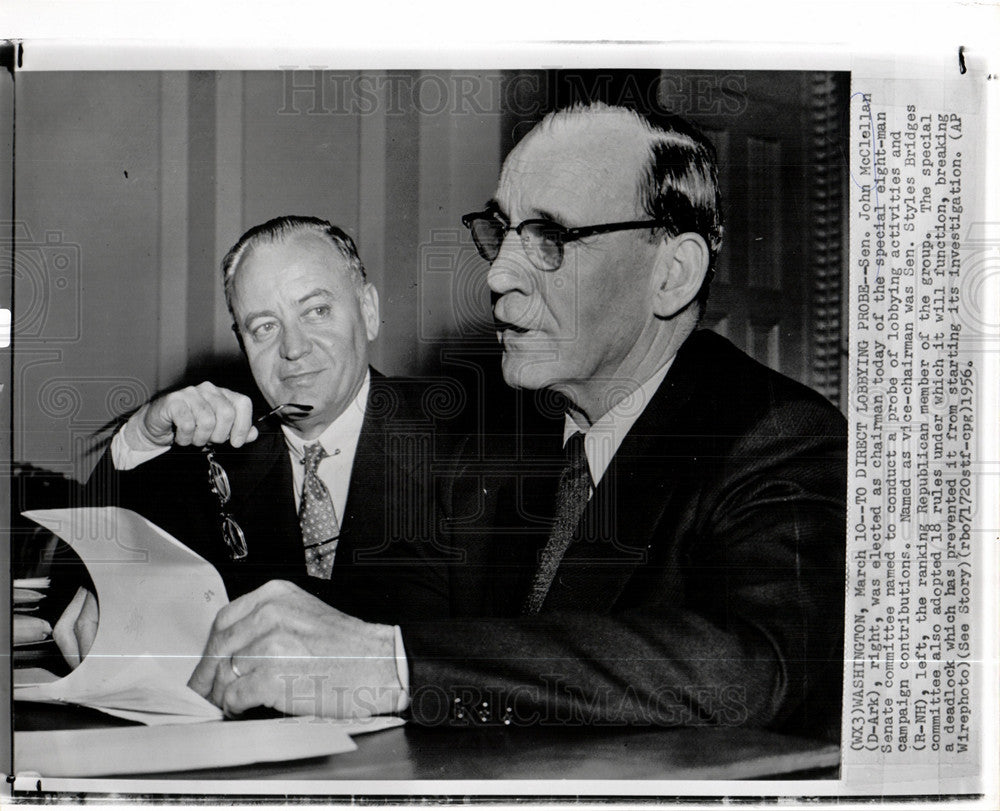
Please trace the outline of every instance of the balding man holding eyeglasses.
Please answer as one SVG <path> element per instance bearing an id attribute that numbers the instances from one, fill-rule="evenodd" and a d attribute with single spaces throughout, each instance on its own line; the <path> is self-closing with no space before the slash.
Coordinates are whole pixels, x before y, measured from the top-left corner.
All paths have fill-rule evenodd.
<path id="1" fill-rule="evenodd" d="M 90 502 L 123 507 L 138 512 L 208 560 L 219 571 L 231 600 L 270 584 L 271 592 L 295 591 L 369 620 L 369 637 L 396 643 L 395 619 L 448 614 L 443 573 L 433 560 L 436 507 L 430 470 L 440 437 L 432 383 L 383 376 L 369 366 L 369 343 L 377 337 L 381 323 L 377 290 L 368 278 L 353 240 L 341 229 L 316 217 L 282 216 L 248 229 L 222 262 L 222 280 L 235 334 L 263 400 L 255 416 L 251 396 L 206 382 L 155 397 L 124 422 L 88 485 Z M 57 643 L 71 665 L 78 665 L 91 646 L 99 620 L 95 597 L 82 588 L 53 630 Z M 230 678 L 240 672 L 225 663 Z"/>

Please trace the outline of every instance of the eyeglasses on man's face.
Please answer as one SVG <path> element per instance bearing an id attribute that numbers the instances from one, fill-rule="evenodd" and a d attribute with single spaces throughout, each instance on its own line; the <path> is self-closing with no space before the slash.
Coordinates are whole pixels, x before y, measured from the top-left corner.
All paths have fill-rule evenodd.
<path id="1" fill-rule="evenodd" d="M 662 227 L 663 223 L 655 220 L 627 221 L 569 228 L 548 219 L 526 219 L 514 227 L 499 210 L 488 209 L 484 211 L 466 214 L 462 218 L 463 225 L 468 228 L 479 253 L 489 264 L 496 260 L 508 232 L 512 230 L 519 236 L 526 256 L 537 269 L 544 271 L 555 271 L 561 266 L 564 256 L 564 246 L 571 242 L 594 235 L 619 231 L 647 228 Z"/>

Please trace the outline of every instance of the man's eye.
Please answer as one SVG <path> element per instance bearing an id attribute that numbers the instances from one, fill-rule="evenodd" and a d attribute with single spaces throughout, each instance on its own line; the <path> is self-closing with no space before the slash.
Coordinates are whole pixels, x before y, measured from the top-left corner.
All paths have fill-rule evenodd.
<path id="1" fill-rule="evenodd" d="M 308 312 L 307 315 L 314 317 L 324 318 L 330 315 L 332 307 L 328 304 L 324 304 L 320 305 L 313 306 Z"/>
<path id="2" fill-rule="evenodd" d="M 523 228 L 523 233 L 528 237 L 531 242 L 538 243 L 546 243 L 561 244 L 564 240 L 566 229 L 557 223 L 546 221 L 533 222 Z"/>
<path id="3" fill-rule="evenodd" d="M 541 238 L 548 242 L 559 244 L 563 243 L 566 232 L 565 228 L 557 223 L 548 222 L 539 225 L 538 231 Z"/>
<path id="4" fill-rule="evenodd" d="M 257 341 L 264 340 L 275 332 L 277 328 L 277 324 L 273 322 L 266 322 L 253 327 L 250 331 L 252 338 Z"/>

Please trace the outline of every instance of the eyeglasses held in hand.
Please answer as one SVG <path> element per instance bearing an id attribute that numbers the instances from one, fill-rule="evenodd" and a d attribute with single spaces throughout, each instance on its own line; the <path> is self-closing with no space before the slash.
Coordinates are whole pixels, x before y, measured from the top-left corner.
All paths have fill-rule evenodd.
<path id="1" fill-rule="evenodd" d="M 537 269 L 544 271 L 555 271 L 561 266 L 564 256 L 564 246 L 568 243 L 594 235 L 619 231 L 663 227 L 663 223 L 653 220 L 619 222 L 569 228 L 548 219 L 528 219 L 513 227 L 505 216 L 495 208 L 467 214 L 462 217 L 462 224 L 468 228 L 479 253 L 489 264 L 496 260 L 508 231 L 513 230 L 519 237 L 526 255 Z"/>
<path id="2" fill-rule="evenodd" d="M 218 498 L 220 503 L 220 516 L 222 536 L 229 550 L 230 558 L 235 561 L 245 559 L 249 553 L 244 532 L 235 519 L 225 508 L 231 497 L 231 487 L 225 470 L 215 458 L 213 445 L 209 442 L 203 448 L 208 464 L 209 483 L 212 491 Z M 286 403 L 278 406 L 255 421 L 258 423 L 284 409 L 289 408 L 308 413 L 313 407 L 309 405 L 293 403 Z"/>
<path id="3" fill-rule="evenodd" d="M 214 449 L 210 444 L 203 447 L 205 452 L 209 470 L 209 483 L 213 493 L 218 497 L 220 505 L 220 512 L 221 530 L 223 538 L 229 550 L 230 558 L 236 562 L 247 557 L 248 551 L 244 532 L 231 514 L 225 509 L 231 497 L 231 489 L 227 474 L 222 466 L 215 460 Z"/>

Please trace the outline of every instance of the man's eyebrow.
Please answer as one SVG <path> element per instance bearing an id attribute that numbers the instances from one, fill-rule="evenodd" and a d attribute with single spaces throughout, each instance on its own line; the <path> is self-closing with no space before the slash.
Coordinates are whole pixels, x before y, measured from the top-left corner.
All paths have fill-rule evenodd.
<path id="1" fill-rule="evenodd" d="M 335 295 L 329 290 L 325 288 L 316 288 L 299 298 L 296 303 L 301 305 L 313 298 L 318 297 L 335 298 Z M 275 311 L 266 309 L 248 313 L 243 320 L 243 325 L 249 325 L 253 320 L 263 317 L 278 317 Z"/>
<path id="2" fill-rule="evenodd" d="M 556 223 L 562 224 L 566 220 L 560 215 L 549 211 L 545 209 L 531 209 L 538 216 L 533 218 L 547 220 Z"/>
<path id="3" fill-rule="evenodd" d="M 556 213 L 551 212 L 545 209 L 530 208 L 528 213 L 531 215 L 524 219 L 539 219 L 551 221 L 558 224 L 562 224 L 566 221 L 564 217 Z M 486 204 L 486 211 L 495 211 L 509 219 L 508 215 L 496 199 L 490 199 Z"/>
<path id="4" fill-rule="evenodd" d="M 316 288 L 298 299 L 296 303 L 298 304 L 302 304 L 306 302 L 310 299 L 319 296 L 323 296 L 329 298 L 335 298 L 334 294 L 329 290 L 325 288 Z"/>
<path id="5" fill-rule="evenodd" d="M 256 319 L 264 317 L 277 317 L 277 314 L 271 310 L 260 310 L 248 313 L 243 319 L 243 324 L 246 328 Z"/>

